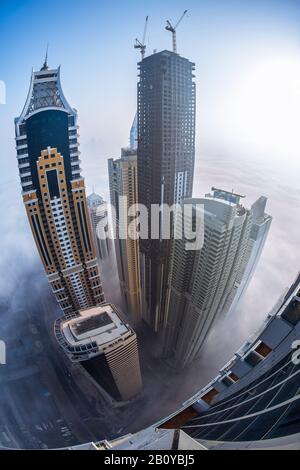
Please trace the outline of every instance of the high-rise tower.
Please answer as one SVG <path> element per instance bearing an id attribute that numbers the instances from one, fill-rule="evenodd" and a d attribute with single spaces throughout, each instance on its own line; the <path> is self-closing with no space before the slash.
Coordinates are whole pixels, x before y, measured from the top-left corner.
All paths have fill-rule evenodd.
<path id="1" fill-rule="evenodd" d="M 110 254 L 111 248 L 110 228 L 108 222 L 108 216 L 107 205 L 101 196 L 94 192 L 87 197 L 87 204 L 94 237 L 94 243 L 98 260 L 99 262 L 104 259 Z"/>
<path id="2" fill-rule="evenodd" d="M 130 131 L 129 141 L 130 149 L 136 149 L 137 147 L 137 115 L 135 115 Z"/>
<path id="3" fill-rule="evenodd" d="M 101 304 L 104 300 L 86 204 L 84 180 L 81 175 L 79 155 L 77 112 L 69 104 L 64 96 L 60 81 L 60 69 L 49 69 L 46 60 L 40 72 L 32 72 L 29 93 L 22 113 L 15 121 L 17 157 L 21 182 L 23 199 L 34 238 L 50 284 L 58 302 L 66 317 L 76 316 L 81 309 Z"/>
<path id="4" fill-rule="evenodd" d="M 131 399 L 142 391 L 142 385 L 137 338 L 135 333 L 129 325 L 122 320 L 121 314 L 113 304 L 104 304 L 100 306 L 80 311 L 80 315 L 73 319 L 58 319 L 55 323 L 55 334 L 58 342 L 72 362 L 80 364 L 93 379 L 116 401 L 122 401 Z"/>
<path id="5" fill-rule="evenodd" d="M 108 166 L 111 204 L 115 209 L 115 248 L 121 291 L 126 305 L 126 309 L 134 323 L 139 323 L 141 319 L 140 287 L 139 270 L 139 240 L 129 236 L 125 238 L 120 237 L 120 219 L 125 221 L 128 227 L 132 219 L 128 216 L 128 208 L 138 203 L 137 194 L 138 189 L 137 176 L 137 158 L 136 149 L 132 148 L 123 148 L 121 152 L 121 158 L 117 159 L 108 159 Z M 123 217 L 120 211 L 124 212 Z"/>
<path id="6" fill-rule="evenodd" d="M 202 225 L 198 230 L 204 230 L 203 245 L 198 251 L 186 250 L 186 240 L 182 238 L 175 239 L 173 248 L 167 307 L 167 323 L 164 340 L 164 356 L 177 367 L 184 367 L 196 358 L 206 338 L 215 322 L 220 316 L 228 313 L 234 303 L 235 305 L 249 282 L 263 247 L 271 221 L 271 217 L 265 213 L 265 202 L 261 204 L 264 198 L 260 198 L 252 205 L 251 209 L 246 209 L 241 203 L 241 195 L 213 188 L 213 192 L 200 199 L 188 199 L 184 201 L 184 205 L 189 204 L 193 206 L 195 211 L 200 211 L 202 215 Z M 258 227 L 264 225 L 265 235 L 258 239 L 256 235 Z M 191 211 L 190 221 L 184 220 L 184 224 L 193 223 Z M 181 230 L 182 223 L 176 223 L 176 230 Z"/>
<path id="7" fill-rule="evenodd" d="M 167 204 L 171 206 L 176 202 L 180 202 L 186 197 L 192 197 L 195 145 L 195 84 L 193 80 L 194 63 L 176 53 L 168 51 L 163 51 L 144 58 L 139 64 L 138 110 L 138 201 L 148 209 L 149 219 L 149 233 L 151 233 L 151 223 L 150 216 L 152 204 Z M 163 239 L 160 235 L 158 239 L 146 239 L 140 240 L 140 279 L 142 292 L 143 316 L 146 322 L 156 331 L 160 331 L 164 325 L 165 319 L 165 299 L 168 279 L 170 246 L 170 240 Z M 162 210 L 160 214 L 160 233 L 163 225 L 169 223 L 165 218 Z"/>
<path id="8" fill-rule="evenodd" d="M 241 275 L 238 280 L 236 292 L 232 303 L 227 313 L 228 315 L 235 310 L 236 307 L 242 298 L 252 278 L 261 255 L 268 235 L 272 220 L 272 217 L 265 212 L 267 197 L 262 196 L 251 206 L 252 218 L 252 224 L 248 247 L 248 249 L 250 254 L 245 271 Z"/>

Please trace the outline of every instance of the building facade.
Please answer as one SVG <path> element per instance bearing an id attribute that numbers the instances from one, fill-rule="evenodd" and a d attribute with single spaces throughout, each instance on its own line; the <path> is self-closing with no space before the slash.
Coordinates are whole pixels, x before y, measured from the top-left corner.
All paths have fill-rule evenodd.
<path id="1" fill-rule="evenodd" d="M 136 324 L 140 322 L 142 318 L 141 313 L 140 288 L 140 280 L 139 276 L 140 266 L 139 240 L 133 237 L 124 237 L 120 236 L 120 218 L 128 227 L 132 219 L 128 214 L 128 208 L 138 203 L 137 163 L 137 156 L 135 148 L 122 148 L 121 159 L 108 159 L 108 166 L 111 204 L 115 209 L 114 221 L 115 233 L 115 248 L 121 291 L 128 314 L 130 314 L 132 322 Z"/>
<path id="2" fill-rule="evenodd" d="M 80 309 L 101 304 L 104 300 L 87 209 L 84 180 L 81 174 L 78 137 L 77 112 L 69 104 L 64 96 L 60 81 L 60 69 L 49 69 L 46 61 L 41 70 L 32 74 L 29 92 L 24 108 L 20 116 L 15 119 L 16 145 L 23 200 L 35 242 L 53 292 L 66 318 L 76 316 Z"/>
<path id="3" fill-rule="evenodd" d="M 55 324 L 55 334 L 59 344 L 72 362 L 81 364 L 87 372 L 114 401 L 128 401 L 142 391 L 142 383 L 136 334 L 129 326 L 122 321 L 120 314 L 115 306 L 111 304 L 103 304 L 102 306 L 90 308 L 79 312 L 79 316 L 73 319 L 58 319 Z"/>
<path id="4" fill-rule="evenodd" d="M 241 203 L 241 195 L 213 188 L 213 192 L 200 199 L 185 199 L 183 206 L 192 205 L 195 211 L 200 211 L 200 218 L 202 223 L 197 230 L 203 230 L 203 243 L 201 248 L 197 250 L 186 250 L 186 240 L 178 234 L 178 239 L 174 239 L 173 246 L 170 280 L 167 299 L 167 319 L 164 340 L 164 356 L 177 368 L 185 367 L 197 357 L 202 346 L 215 321 L 222 315 L 227 315 L 237 295 L 239 298 L 253 272 L 259 253 L 261 253 L 265 237 L 258 239 L 255 235 L 258 227 L 264 220 L 271 224 L 271 218 L 264 211 L 265 204 L 258 210 L 261 198 L 250 209 L 246 209 Z M 176 224 L 176 230 L 181 230 L 181 223 Z M 192 214 L 189 220 L 184 222 L 192 224 Z M 261 246 L 255 246 L 260 242 Z"/>
<path id="5" fill-rule="evenodd" d="M 235 311 L 236 307 L 243 297 L 252 278 L 262 253 L 270 228 L 272 220 L 272 217 L 265 212 L 267 197 L 261 196 L 251 207 L 252 216 L 253 218 L 248 248 L 250 254 L 245 271 L 241 273 L 238 279 L 238 287 L 234 297 L 234 299 L 227 314 L 228 316 Z"/>
<path id="6" fill-rule="evenodd" d="M 182 404 L 181 408 L 161 421 L 135 434 L 131 434 L 115 440 L 107 440 L 73 447 L 77 449 L 110 450 L 273 450 L 300 450 L 300 356 L 299 349 L 300 327 L 300 273 L 291 286 L 279 299 L 260 327 L 221 369 L 216 377 L 192 397 Z"/>
<path id="7" fill-rule="evenodd" d="M 220 371 L 218 375 L 191 400 L 195 415 L 182 421 L 181 429 L 198 442 L 205 442 L 208 448 L 231 449 L 254 448 L 260 449 L 273 448 L 299 448 L 300 422 L 299 418 L 300 406 L 300 359 L 298 339 L 300 334 L 300 274 L 284 295 L 282 295 L 259 329 L 250 337 Z"/>
<path id="8" fill-rule="evenodd" d="M 161 51 L 143 59 L 139 64 L 137 127 L 138 135 L 138 201 L 147 208 L 149 216 L 149 235 L 151 231 L 151 223 L 150 216 L 152 204 L 167 204 L 171 206 L 175 203 L 192 196 L 195 146 L 195 101 L 194 64 L 176 53 L 168 51 Z M 149 237 L 140 241 L 140 276 L 142 308 L 143 319 L 158 333 L 163 329 L 165 320 L 165 299 L 167 288 L 169 267 L 170 241 L 159 236 L 157 240 Z M 164 224 L 168 223 L 161 211 L 160 218 L 160 233 Z"/>
<path id="9" fill-rule="evenodd" d="M 87 198 L 87 204 L 91 223 L 93 232 L 94 243 L 96 250 L 96 254 L 99 262 L 103 260 L 109 256 L 112 247 L 111 244 L 110 230 L 108 220 L 108 216 L 107 205 L 101 196 L 93 192 Z"/>
<path id="10" fill-rule="evenodd" d="M 138 136 L 137 131 L 137 115 L 136 113 L 130 130 L 129 141 L 129 147 L 132 149 L 137 149 L 137 140 Z"/>

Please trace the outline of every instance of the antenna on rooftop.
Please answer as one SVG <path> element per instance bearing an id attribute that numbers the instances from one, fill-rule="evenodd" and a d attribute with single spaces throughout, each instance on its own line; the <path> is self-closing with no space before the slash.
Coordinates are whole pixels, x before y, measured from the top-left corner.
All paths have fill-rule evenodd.
<path id="1" fill-rule="evenodd" d="M 43 65 L 41 69 L 42 70 L 47 70 L 48 68 L 48 52 L 49 44 L 47 44 L 45 58 Z"/>

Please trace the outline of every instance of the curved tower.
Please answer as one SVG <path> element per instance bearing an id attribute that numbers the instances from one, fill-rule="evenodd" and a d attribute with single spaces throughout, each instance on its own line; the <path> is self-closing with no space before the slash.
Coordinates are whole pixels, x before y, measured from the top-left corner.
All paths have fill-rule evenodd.
<path id="1" fill-rule="evenodd" d="M 49 69 L 46 60 L 41 70 L 37 72 L 32 72 L 30 87 L 27 99 L 21 115 L 15 119 L 16 148 L 23 200 L 34 238 L 50 284 L 58 302 L 66 317 L 76 316 L 79 310 L 104 303 L 104 298 L 95 253 L 87 208 L 84 180 L 81 174 L 78 137 L 77 112 L 69 104 L 64 96 L 60 81 L 60 69 Z"/>

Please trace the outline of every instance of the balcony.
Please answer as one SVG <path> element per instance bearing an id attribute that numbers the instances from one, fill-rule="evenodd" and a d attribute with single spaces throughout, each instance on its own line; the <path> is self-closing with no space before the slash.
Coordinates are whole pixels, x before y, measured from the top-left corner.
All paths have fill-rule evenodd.
<path id="1" fill-rule="evenodd" d="M 296 296 L 290 303 L 282 314 L 281 317 L 289 323 L 294 326 L 297 324 L 300 319 L 300 302 Z"/>

